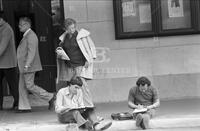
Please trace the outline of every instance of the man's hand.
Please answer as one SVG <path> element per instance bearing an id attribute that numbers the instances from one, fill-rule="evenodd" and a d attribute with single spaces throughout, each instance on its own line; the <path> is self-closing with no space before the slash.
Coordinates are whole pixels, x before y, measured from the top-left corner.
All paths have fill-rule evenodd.
<path id="1" fill-rule="evenodd" d="M 62 50 L 61 46 L 60 48 L 59 46 L 56 50 L 57 55 L 60 59 L 62 55 L 61 51 L 58 50 Z"/>
<path id="2" fill-rule="evenodd" d="M 148 108 L 146 109 L 152 109 L 154 107 L 151 105 L 146 107 Z"/>
<path id="3" fill-rule="evenodd" d="M 86 67 L 84 68 L 88 68 L 89 67 L 89 63 L 90 62 L 86 61 L 84 66 Z"/>
<path id="4" fill-rule="evenodd" d="M 138 104 L 137 107 L 137 109 L 143 109 L 145 107 L 142 105 Z"/>
<path id="5" fill-rule="evenodd" d="M 25 66 L 24 67 L 24 72 L 27 72 L 29 67 L 27 65 Z"/>

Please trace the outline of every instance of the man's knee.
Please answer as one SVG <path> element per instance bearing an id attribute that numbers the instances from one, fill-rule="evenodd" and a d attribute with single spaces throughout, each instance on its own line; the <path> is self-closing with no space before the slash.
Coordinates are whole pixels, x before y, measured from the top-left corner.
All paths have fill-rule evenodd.
<path id="1" fill-rule="evenodd" d="M 34 83 L 32 82 L 27 81 L 26 84 L 26 88 L 31 91 L 34 90 Z"/>
<path id="2" fill-rule="evenodd" d="M 75 123 L 75 120 L 73 114 L 70 112 L 69 112 L 62 114 L 58 114 L 57 117 L 58 117 L 58 121 L 61 123 Z"/>
<path id="3" fill-rule="evenodd" d="M 155 115 L 155 110 L 153 109 L 149 111 L 145 114 L 147 114 L 151 117 L 149 118 L 153 118 Z"/>
<path id="4" fill-rule="evenodd" d="M 72 113 L 75 118 L 76 116 L 81 114 L 79 110 L 74 110 L 70 112 Z"/>

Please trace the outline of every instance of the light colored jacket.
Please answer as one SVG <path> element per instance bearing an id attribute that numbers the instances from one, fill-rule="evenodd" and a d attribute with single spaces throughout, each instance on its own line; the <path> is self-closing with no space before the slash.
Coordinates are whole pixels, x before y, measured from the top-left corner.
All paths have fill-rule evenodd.
<path id="1" fill-rule="evenodd" d="M 38 47 L 38 39 L 36 34 L 31 29 L 22 39 L 17 49 L 17 53 L 18 65 L 20 73 L 25 73 L 24 71 L 24 67 L 25 65 L 29 66 L 27 72 L 34 72 L 42 70 L 42 68 L 39 54 Z"/>
<path id="2" fill-rule="evenodd" d="M 15 45 L 14 34 L 12 29 L 9 24 L 4 21 L 3 20 L 0 24 L 0 68 L 12 68 L 17 66 L 17 62 L 16 51 Z"/>
<path id="3" fill-rule="evenodd" d="M 90 32 L 84 29 L 80 29 L 76 38 L 78 45 L 81 51 L 89 64 L 88 68 L 87 69 L 84 65 L 81 73 L 81 77 L 83 77 L 89 79 L 93 79 L 93 64 L 94 60 L 96 57 L 96 49 L 94 44 L 91 38 L 90 37 Z M 69 76 L 70 74 L 67 66 L 64 61 L 64 60 L 57 58 L 57 82 L 60 81 L 66 81 L 70 80 L 71 76 Z M 64 42 L 65 35 L 68 34 L 65 32 L 58 38 L 62 41 L 60 42 Z"/>

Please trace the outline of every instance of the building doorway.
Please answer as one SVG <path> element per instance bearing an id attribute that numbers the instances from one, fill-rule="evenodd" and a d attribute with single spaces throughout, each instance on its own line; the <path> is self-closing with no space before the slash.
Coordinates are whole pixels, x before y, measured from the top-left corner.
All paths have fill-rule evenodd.
<path id="1" fill-rule="evenodd" d="M 35 79 L 36 84 L 37 84 L 46 90 L 50 92 L 55 92 L 56 90 L 56 67 L 55 48 L 55 44 L 53 36 L 54 36 L 53 32 L 52 9 L 52 1 L 50 0 L 2 0 L 2 7 L 4 11 L 5 16 L 5 20 L 11 25 L 15 33 L 16 47 L 18 46 L 20 41 L 22 37 L 22 35 L 19 31 L 18 26 L 19 17 L 22 16 L 28 16 L 32 21 L 33 30 L 35 31 L 38 37 L 39 41 L 39 51 L 43 70 L 37 73 Z"/>

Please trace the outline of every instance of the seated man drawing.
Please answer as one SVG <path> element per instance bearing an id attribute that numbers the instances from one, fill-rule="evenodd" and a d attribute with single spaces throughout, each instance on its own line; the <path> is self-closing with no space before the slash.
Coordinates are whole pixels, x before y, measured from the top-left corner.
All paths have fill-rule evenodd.
<path id="1" fill-rule="evenodd" d="M 160 101 L 158 95 L 158 91 L 155 87 L 151 86 L 151 83 L 149 79 L 145 77 L 140 77 L 137 81 L 135 86 L 130 89 L 128 99 L 128 106 L 133 109 L 142 109 L 146 108 L 148 110 L 143 112 L 137 113 L 136 114 L 136 126 L 141 128 L 143 129 L 147 129 L 149 126 L 149 119 L 153 117 L 155 113 L 155 109 L 160 106 Z"/>
<path id="2" fill-rule="evenodd" d="M 75 77 L 69 82 L 69 86 L 62 88 L 58 91 L 55 106 L 55 110 L 58 116 L 58 118 L 59 122 L 64 123 L 77 123 L 79 128 L 85 128 L 89 131 L 97 131 L 104 130 L 110 127 L 112 123 L 113 122 L 102 120 L 104 121 L 99 121 L 95 113 L 94 107 L 85 107 L 84 105 L 83 98 L 83 94 L 81 88 L 83 84 L 83 83 L 80 77 Z"/>

